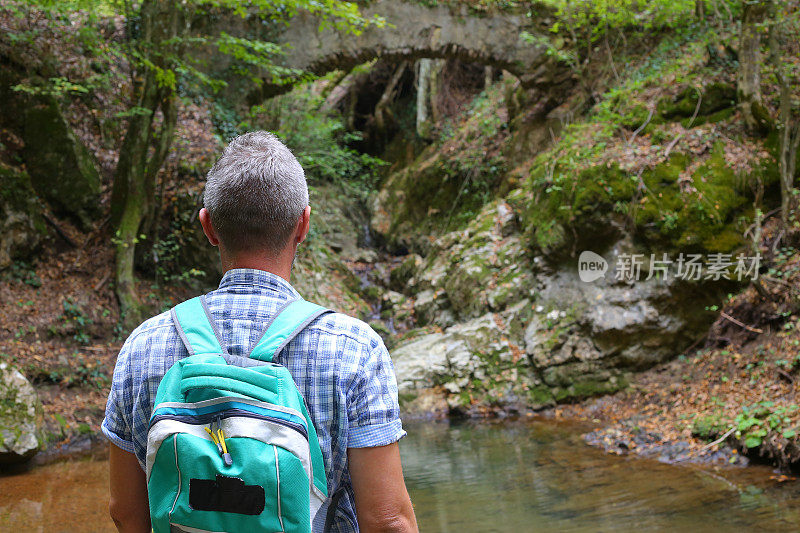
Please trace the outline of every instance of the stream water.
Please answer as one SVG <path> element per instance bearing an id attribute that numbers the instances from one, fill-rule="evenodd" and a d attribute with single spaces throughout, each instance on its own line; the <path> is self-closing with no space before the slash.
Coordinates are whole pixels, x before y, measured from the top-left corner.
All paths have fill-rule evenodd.
<path id="1" fill-rule="evenodd" d="M 800 531 L 800 481 L 778 484 L 770 479 L 771 470 L 765 467 L 719 469 L 665 465 L 643 459 L 610 456 L 583 443 L 580 426 L 550 421 L 523 423 L 457 423 L 431 422 L 406 424 L 410 435 L 400 443 L 405 473 L 422 533 L 447 533 L 569 531 Z M 89 532 L 114 530 L 106 512 L 107 490 L 107 462 L 101 451 L 93 456 L 39 467 L 22 474 L 0 477 L 0 531 Z"/>

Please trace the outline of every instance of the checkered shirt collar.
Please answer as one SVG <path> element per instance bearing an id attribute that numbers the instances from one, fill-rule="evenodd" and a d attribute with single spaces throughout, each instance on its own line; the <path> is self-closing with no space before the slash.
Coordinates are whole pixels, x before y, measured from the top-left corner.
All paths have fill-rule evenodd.
<path id="1" fill-rule="evenodd" d="M 273 273 L 263 270 L 244 268 L 230 269 L 225 273 L 219 285 L 219 289 L 224 289 L 236 286 L 245 286 L 254 287 L 271 291 L 282 294 L 294 299 L 302 297 L 300 295 L 288 281 Z"/>

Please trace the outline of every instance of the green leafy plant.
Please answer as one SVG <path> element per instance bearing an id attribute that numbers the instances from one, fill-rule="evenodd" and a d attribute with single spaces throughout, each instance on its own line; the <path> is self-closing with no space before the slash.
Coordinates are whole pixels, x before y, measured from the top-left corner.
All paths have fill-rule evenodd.
<path id="1" fill-rule="evenodd" d="M 87 330 L 87 327 L 93 324 L 92 319 L 88 317 L 82 307 L 78 304 L 74 302 L 71 298 L 67 297 L 62 301 L 63 313 L 61 317 L 64 324 L 64 329 L 74 331 L 73 337 L 75 341 L 81 344 L 88 344 L 91 339 L 90 335 Z"/>
<path id="2" fill-rule="evenodd" d="M 787 439 L 793 438 L 796 434 L 797 428 L 792 425 L 792 418 L 800 408 L 795 404 L 787 405 L 777 405 L 771 401 L 763 401 L 743 407 L 741 412 L 734 418 L 735 434 L 736 438 L 743 439 L 746 448 L 756 448 L 761 446 L 767 436 L 772 433 L 780 435 Z"/>

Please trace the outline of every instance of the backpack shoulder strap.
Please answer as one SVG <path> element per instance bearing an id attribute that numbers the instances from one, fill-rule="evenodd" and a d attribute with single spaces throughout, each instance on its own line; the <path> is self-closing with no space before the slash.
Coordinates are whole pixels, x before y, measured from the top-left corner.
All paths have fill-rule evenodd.
<path id="1" fill-rule="evenodd" d="M 191 355 L 212 354 L 226 355 L 226 351 L 222 346 L 221 338 L 215 324 L 211 318 L 204 296 L 199 296 L 186 301 L 172 308 L 171 317 L 182 341 Z"/>
<path id="2" fill-rule="evenodd" d="M 289 302 L 279 309 L 278 313 L 267 326 L 265 331 L 250 351 L 248 357 L 262 361 L 269 362 L 308 325 L 318 317 L 331 311 L 321 306 L 301 299 L 296 299 Z"/>

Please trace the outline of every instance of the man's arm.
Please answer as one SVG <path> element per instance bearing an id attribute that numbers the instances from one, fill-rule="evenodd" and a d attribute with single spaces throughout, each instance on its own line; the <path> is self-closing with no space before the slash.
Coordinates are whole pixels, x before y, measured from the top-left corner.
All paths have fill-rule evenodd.
<path id="1" fill-rule="evenodd" d="M 118 530 L 122 533 L 150 533 L 151 529 L 145 474 L 134 454 L 123 450 L 114 444 L 110 444 L 110 491 L 109 512 Z"/>
<path id="2" fill-rule="evenodd" d="M 367 533 L 381 532 L 406 533 L 418 531 L 415 515 L 404 481 L 398 444 L 396 442 L 385 446 L 348 449 L 349 469 L 354 492 L 357 516 L 360 531 Z"/>

